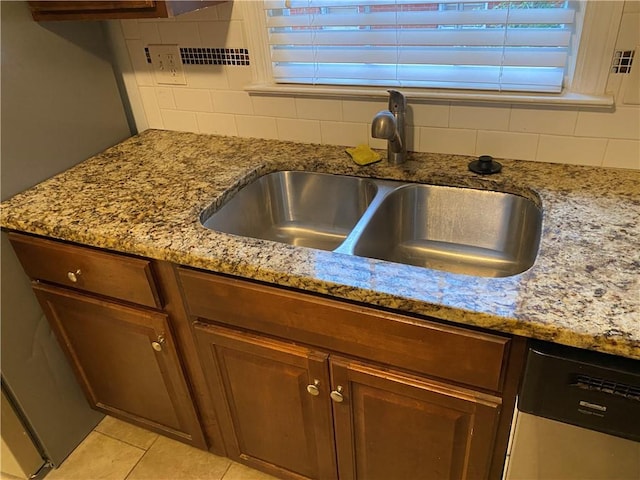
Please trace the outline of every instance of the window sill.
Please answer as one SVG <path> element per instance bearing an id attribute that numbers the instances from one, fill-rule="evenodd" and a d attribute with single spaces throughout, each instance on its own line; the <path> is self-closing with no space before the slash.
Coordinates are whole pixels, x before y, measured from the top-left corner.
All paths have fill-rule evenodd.
<path id="1" fill-rule="evenodd" d="M 450 90 L 419 90 L 408 88 L 399 88 L 412 103 L 444 102 L 457 103 L 488 103 L 531 106 L 547 106 L 591 108 L 595 109 L 612 108 L 614 104 L 614 96 L 609 94 L 599 95 L 582 94 L 570 92 L 564 92 L 557 94 L 547 94 L 504 92 L 491 92 L 462 90 L 458 91 Z M 360 87 L 320 86 L 284 84 L 253 84 L 244 88 L 251 95 L 312 97 L 317 98 L 352 99 L 371 99 L 388 98 L 387 89 L 378 87 Z"/>

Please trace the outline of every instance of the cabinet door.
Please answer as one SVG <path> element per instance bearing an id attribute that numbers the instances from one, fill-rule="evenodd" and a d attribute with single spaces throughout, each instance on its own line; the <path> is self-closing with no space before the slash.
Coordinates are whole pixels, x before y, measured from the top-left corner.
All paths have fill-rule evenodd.
<path id="1" fill-rule="evenodd" d="M 332 357 L 331 366 L 333 408 L 340 479 L 392 480 L 479 479 L 487 478 L 500 403 L 498 398 L 400 373 L 385 370 L 355 361 Z"/>
<path id="2" fill-rule="evenodd" d="M 229 456 L 286 478 L 300 478 L 327 479 L 336 478 L 335 453 L 332 429 L 327 355 L 302 347 L 220 327 L 195 322 L 195 330 L 200 355 L 215 404 Z"/>
<path id="3" fill-rule="evenodd" d="M 169 0 L 165 1 L 147 0 L 81 1 L 77 0 L 65 1 L 57 1 L 48 0 L 44 1 L 28 1 L 34 20 L 39 21 L 64 20 L 97 20 L 137 18 L 165 18 L 170 17 L 220 3 L 222 0 L 205 1 L 201 0 Z"/>
<path id="4" fill-rule="evenodd" d="M 68 356 L 89 401 L 95 408 L 109 414 L 202 448 L 206 447 L 188 387 L 179 362 L 174 341 L 170 331 L 167 316 L 163 313 L 121 305 L 42 284 L 34 284 L 34 290 L 42 307 Z"/>

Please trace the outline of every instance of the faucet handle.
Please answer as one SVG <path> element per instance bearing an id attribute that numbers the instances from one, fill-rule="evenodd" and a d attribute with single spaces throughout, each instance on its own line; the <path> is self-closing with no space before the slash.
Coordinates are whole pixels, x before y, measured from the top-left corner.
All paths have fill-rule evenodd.
<path id="1" fill-rule="evenodd" d="M 386 90 L 390 94 L 389 101 L 389 110 L 392 112 L 404 112 L 406 109 L 406 97 L 402 93 L 398 91 L 393 89 Z"/>

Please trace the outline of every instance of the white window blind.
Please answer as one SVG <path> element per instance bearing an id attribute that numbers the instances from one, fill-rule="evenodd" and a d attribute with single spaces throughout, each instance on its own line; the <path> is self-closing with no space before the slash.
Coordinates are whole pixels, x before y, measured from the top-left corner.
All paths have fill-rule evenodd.
<path id="1" fill-rule="evenodd" d="M 440 0 L 265 0 L 264 5 L 274 81 L 280 83 L 335 85 L 365 85 L 531 92 L 561 92 L 567 62 L 575 13 L 569 1 L 499 1 L 483 2 Z"/>

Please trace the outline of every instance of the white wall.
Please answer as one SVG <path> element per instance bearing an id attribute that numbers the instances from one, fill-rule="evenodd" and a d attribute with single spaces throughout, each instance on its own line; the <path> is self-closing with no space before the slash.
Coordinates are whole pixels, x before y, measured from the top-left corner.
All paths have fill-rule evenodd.
<path id="1" fill-rule="evenodd" d="M 134 108 L 138 129 L 155 128 L 342 145 L 368 144 L 375 148 L 385 148 L 384 142 L 370 138 L 370 122 L 376 112 L 386 107 L 386 101 L 315 99 L 291 96 L 285 97 L 250 96 L 242 88 L 252 80 L 251 66 L 186 66 L 187 86 L 157 85 L 144 53 L 144 46 L 156 43 L 176 43 L 182 47 L 247 48 L 245 29 L 253 28 L 243 18 L 239 3 L 228 2 L 170 20 L 126 20 L 121 22 L 122 34 L 116 27 L 115 44 L 121 43 L 121 56 L 124 62 L 131 61 L 131 68 L 123 73 Z M 622 99 L 628 84 L 627 75 L 610 74 L 608 89 L 616 95 L 615 111 L 596 111 L 587 109 L 485 105 L 442 102 L 412 105 L 412 126 L 410 130 L 409 150 L 476 155 L 485 154 L 516 159 L 640 169 L 640 106 L 623 104 Z M 626 1 L 616 49 L 634 49 L 640 42 L 640 2 Z M 640 68 L 640 52 L 636 52 L 636 68 Z"/>

